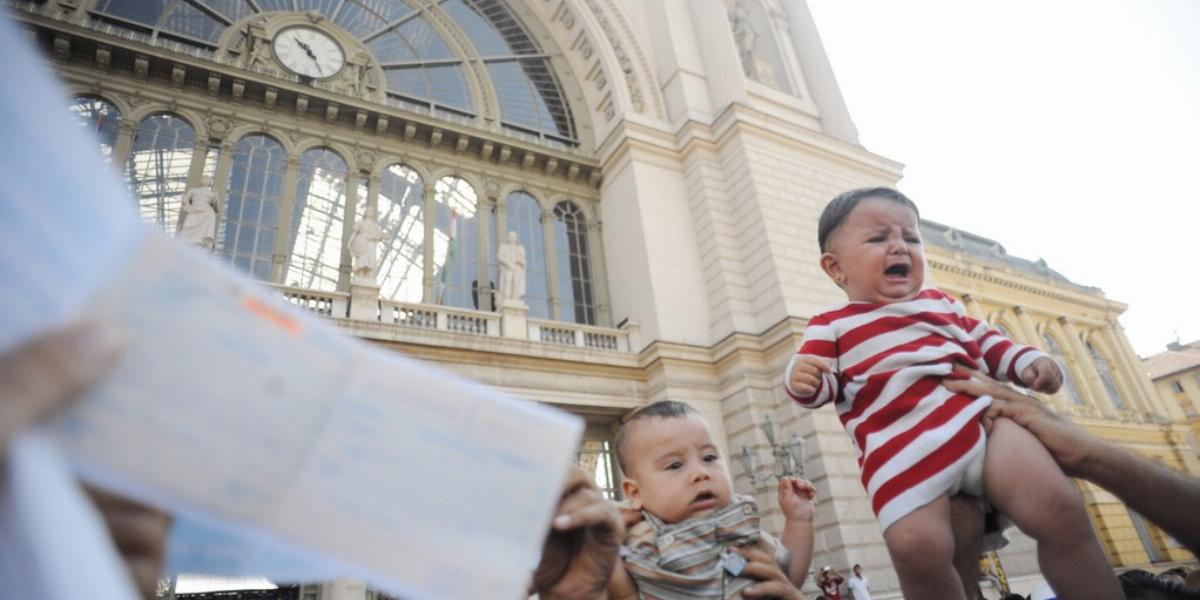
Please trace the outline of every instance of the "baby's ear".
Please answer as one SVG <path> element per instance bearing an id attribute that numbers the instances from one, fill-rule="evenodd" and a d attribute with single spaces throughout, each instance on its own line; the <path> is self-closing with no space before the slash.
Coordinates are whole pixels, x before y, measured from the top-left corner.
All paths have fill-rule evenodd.
<path id="1" fill-rule="evenodd" d="M 624 478 L 621 484 L 623 495 L 628 502 L 630 507 L 636 510 L 642 510 L 642 505 L 640 495 L 640 490 L 635 480 L 628 478 Z"/>
<path id="2" fill-rule="evenodd" d="M 845 283 L 845 274 L 836 256 L 831 253 L 827 252 L 820 257 L 819 263 L 822 269 L 839 287 L 843 287 Z"/>

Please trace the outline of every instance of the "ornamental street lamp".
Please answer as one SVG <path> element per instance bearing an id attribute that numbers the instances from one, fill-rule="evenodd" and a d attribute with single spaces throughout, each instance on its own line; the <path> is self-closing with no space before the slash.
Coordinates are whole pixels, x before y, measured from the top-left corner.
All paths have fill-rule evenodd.
<path id="1" fill-rule="evenodd" d="M 760 425 L 771 447 L 774 458 L 774 480 L 787 476 L 803 477 L 807 458 L 806 442 L 797 433 L 793 432 L 788 443 L 782 444 L 777 443 L 776 428 L 769 414 Z M 745 472 L 750 478 L 752 485 L 756 485 L 772 480 L 771 475 L 757 475 L 757 455 L 747 446 L 743 446 L 739 458 Z"/>

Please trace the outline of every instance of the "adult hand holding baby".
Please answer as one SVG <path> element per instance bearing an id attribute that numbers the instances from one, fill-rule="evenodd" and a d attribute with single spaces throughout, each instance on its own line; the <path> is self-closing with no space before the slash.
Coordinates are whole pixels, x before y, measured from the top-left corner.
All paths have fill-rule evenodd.
<path id="1" fill-rule="evenodd" d="M 741 593 L 744 598 L 768 598 L 782 600 L 803 600 L 804 596 L 792 583 L 771 555 L 759 549 L 752 547 L 744 547 L 737 550 L 747 561 L 741 575 L 759 581 L 743 589 Z"/>

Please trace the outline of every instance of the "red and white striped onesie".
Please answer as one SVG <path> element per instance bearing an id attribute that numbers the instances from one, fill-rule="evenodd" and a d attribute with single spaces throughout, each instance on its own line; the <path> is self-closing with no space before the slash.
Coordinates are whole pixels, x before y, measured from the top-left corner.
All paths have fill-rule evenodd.
<path id="1" fill-rule="evenodd" d="M 1033 347 L 1016 344 L 985 323 L 966 315 L 960 303 L 938 289 L 924 289 L 912 300 L 888 304 L 851 302 L 811 318 L 798 354 L 831 359 L 835 372 L 823 374 L 818 389 L 810 396 L 798 396 L 785 384 L 788 394 L 800 405 L 814 409 L 832 401 L 859 455 L 862 480 L 882 529 L 940 496 L 959 490 L 969 468 L 980 474 L 986 438 L 978 417 L 992 399 L 952 393 L 941 385 L 957 363 L 980 370 L 997 379 L 1020 383 L 1019 374 L 1043 353 Z M 981 493 L 981 480 L 962 487 L 962 491 Z"/>

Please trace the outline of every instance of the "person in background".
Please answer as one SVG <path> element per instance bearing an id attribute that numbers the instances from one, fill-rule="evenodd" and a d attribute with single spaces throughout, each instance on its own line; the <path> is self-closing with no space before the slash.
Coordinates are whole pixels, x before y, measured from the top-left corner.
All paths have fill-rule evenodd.
<path id="1" fill-rule="evenodd" d="M 852 569 L 852 574 L 847 582 L 847 587 L 850 594 L 850 598 L 854 600 L 871 600 L 869 579 L 863 575 L 861 565 L 855 564 Z"/>
<path id="2" fill-rule="evenodd" d="M 822 594 L 829 600 L 842 600 L 840 587 L 844 580 L 843 576 L 830 566 L 826 565 L 821 570 L 817 583 Z"/>

